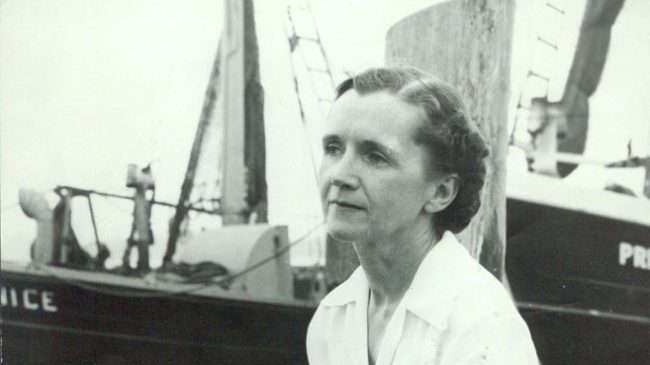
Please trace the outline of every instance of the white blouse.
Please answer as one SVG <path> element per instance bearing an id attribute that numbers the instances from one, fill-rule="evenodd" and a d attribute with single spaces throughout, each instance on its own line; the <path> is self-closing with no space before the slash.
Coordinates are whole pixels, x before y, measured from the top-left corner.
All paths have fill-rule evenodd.
<path id="1" fill-rule="evenodd" d="M 427 364 L 450 365 L 488 364 L 537 365 L 538 361 L 533 343 L 528 329 L 502 284 L 473 259 L 451 232 L 446 232 L 440 241 L 427 255 L 416 272 L 413 282 L 395 311 L 385 332 L 375 365 L 402 364 Z M 367 309 L 369 297 L 369 287 L 364 271 L 359 267 L 349 279 L 326 296 L 321 302 L 310 324 L 307 336 L 307 349 L 310 365 L 368 364 L 367 325 Z"/>

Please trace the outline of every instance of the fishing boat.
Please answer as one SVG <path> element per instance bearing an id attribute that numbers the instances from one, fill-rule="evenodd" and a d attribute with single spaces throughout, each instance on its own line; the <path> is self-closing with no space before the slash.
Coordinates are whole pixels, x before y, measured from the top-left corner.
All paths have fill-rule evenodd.
<path id="1" fill-rule="evenodd" d="M 226 24 L 210 80 L 178 204 L 155 201 L 155 183 L 150 167 L 129 166 L 126 185 L 136 190 L 134 196 L 124 196 L 66 186 L 54 188 L 59 200 L 52 210 L 43 194 L 29 190 L 20 191 L 20 206 L 37 224 L 37 235 L 33 243 L 30 263 L 2 262 L 2 361 L 7 364 L 307 364 L 304 336 L 317 302 L 309 294 L 311 278 L 297 280 L 299 290 L 294 293 L 294 275 L 289 262 L 289 249 L 300 240 L 289 244 L 287 226 L 273 226 L 266 223 L 266 194 L 263 110 L 263 90 L 259 82 L 258 54 L 252 1 L 226 1 Z M 131 199 L 133 206 L 133 225 L 120 266 L 111 270 L 104 268 L 109 251 L 100 241 L 92 198 Z M 154 271 L 150 267 L 148 250 L 154 240 L 150 222 L 152 208 L 161 205 L 175 210 L 169 225 L 169 238 L 162 266 Z M 90 211 L 97 249 L 93 256 L 81 247 L 72 227 L 73 201 L 86 200 Z M 175 250 L 191 214 L 199 213 L 219 222 L 220 228 L 205 229 L 185 238 L 182 253 Z M 218 154 L 217 163 L 210 166 L 202 160 L 210 153 Z M 138 252 L 137 264 L 132 267 L 130 257 L 133 250 Z M 210 169 L 207 184 L 199 175 Z"/>
<path id="2" fill-rule="evenodd" d="M 650 203 L 647 199 L 629 196 L 607 191 L 591 191 L 569 187 L 556 179 L 529 174 L 519 175 L 509 176 L 507 208 L 508 213 L 506 267 L 510 287 L 519 309 L 529 326 L 542 364 L 643 364 L 650 359 L 650 267 L 648 260 L 650 244 Z"/>
<path id="3" fill-rule="evenodd" d="M 617 87 L 610 82 L 600 86 L 601 76 L 606 79 L 611 77 L 604 65 L 611 61 L 610 40 L 614 39 L 613 27 L 616 23 L 626 29 L 628 17 L 619 16 L 624 6 L 629 14 L 637 4 L 616 0 L 586 1 L 570 68 L 562 93 L 553 99 L 549 95 L 549 82 L 554 81 L 544 63 L 534 59 L 528 73 L 528 85 L 539 84 L 544 93 L 531 97 L 530 90 L 523 90 L 518 100 L 518 109 L 524 117 L 529 143 L 518 144 L 513 132 L 512 145 L 522 147 L 526 152 L 529 173 L 507 172 L 507 234 L 506 267 L 510 288 L 522 315 L 528 324 L 542 364 L 644 364 L 650 361 L 650 198 L 650 157 L 633 156 L 630 140 L 627 159 L 617 161 L 597 161 L 587 159 L 584 154 L 590 129 L 599 127 L 596 122 L 611 124 L 616 122 L 599 116 L 592 97 L 599 87 Z M 598 164 L 600 169 L 632 167 L 645 172 L 645 177 L 636 178 L 644 182 L 641 193 L 610 182 L 604 190 L 585 189 L 567 182 L 580 166 Z M 538 55 L 556 52 L 561 39 L 548 37 L 554 33 L 546 31 L 537 38 Z M 555 2 L 548 1 L 543 10 L 556 19 L 565 15 Z M 628 118 L 641 119 L 643 114 L 635 111 Z M 618 33 L 619 51 L 622 39 Z M 608 69 L 615 70 L 616 63 Z"/>
<path id="4" fill-rule="evenodd" d="M 307 324 L 313 312 L 313 305 L 288 297 L 252 295 L 242 289 L 257 290 L 262 285 L 277 286 L 277 276 L 268 275 L 254 286 L 247 280 L 234 280 L 228 289 L 215 285 L 206 285 L 154 282 L 138 277 L 126 277 L 114 274 L 51 266 L 46 268 L 2 263 L 2 311 L 3 363 L 10 364 L 240 364 L 244 363 L 291 364 L 306 364 L 304 341 Z M 257 234 L 278 237 L 283 232 L 265 227 L 257 227 Z M 251 235 L 251 229 L 244 232 L 235 229 L 229 234 L 238 238 L 237 243 L 243 243 L 242 235 Z M 274 245 L 272 239 L 267 244 Z"/>

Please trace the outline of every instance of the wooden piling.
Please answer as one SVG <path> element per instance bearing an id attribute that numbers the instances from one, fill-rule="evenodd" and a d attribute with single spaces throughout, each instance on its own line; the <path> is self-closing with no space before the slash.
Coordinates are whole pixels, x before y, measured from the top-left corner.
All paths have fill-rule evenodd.
<path id="1" fill-rule="evenodd" d="M 470 116 L 479 126 L 490 147 L 490 155 L 486 161 L 488 166 L 486 185 L 483 192 L 481 208 L 469 227 L 460 234 L 460 239 L 474 257 L 499 279 L 504 279 L 506 228 L 506 203 L 505 182 L 507 150 L 507 110 L 510 93 L 509 84 L 511 49 L 515 5 L 513 0 L 459 0 L 434 5 L 404 19 L 396 24 L 389 30 L 386 40 L 386 60 L 388 65 L 408 65 L 422 69 L 450 83 L 458 89 L 466 102 Z"/>

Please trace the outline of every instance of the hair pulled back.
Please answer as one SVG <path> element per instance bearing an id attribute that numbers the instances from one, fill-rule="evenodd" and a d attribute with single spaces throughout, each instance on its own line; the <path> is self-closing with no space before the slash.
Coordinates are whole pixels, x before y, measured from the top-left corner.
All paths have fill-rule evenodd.
<path id="1" fill-rule="evenodd" d="M 480 194 L 485 181 L 486 169 L 484 159 L 489 153 L 485 142 L 474 122 L 469 119 L 460 95 L 453 87 L 439 79 L 415 68 L 399 67 L 386 67 L 367 70 L 346 80 L 338 86 L 336 99 L 352 88 L 362 95 L 374 92 L 387 91 L 396 95 L 409 104 L 421 107 L 426 112 L 426 119 L 415 137 L 415 142 L 426 147 L 433 161 L 432 172 L 457 174 L 459 178 L 459 187 L 456 197 L 448 207 L 434 215 L 433 223 L 435 231 L 442 232 L 447 230 L 457 233 L 466 228 L 480 207 Z"/>

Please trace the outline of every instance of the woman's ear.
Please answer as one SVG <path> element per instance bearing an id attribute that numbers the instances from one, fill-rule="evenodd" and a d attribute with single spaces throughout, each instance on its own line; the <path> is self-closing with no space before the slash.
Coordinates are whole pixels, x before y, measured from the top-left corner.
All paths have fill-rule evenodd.
<path id="1" fill-rule="evenodd" d="M 430 199 L 426 202 L 424 208 L 427 213 L 435 213 L 443 210 L 453 202 L 458 192 L 460 180 L 457 174 L 450 174 L 434 182 L 435 188 Z"/>

